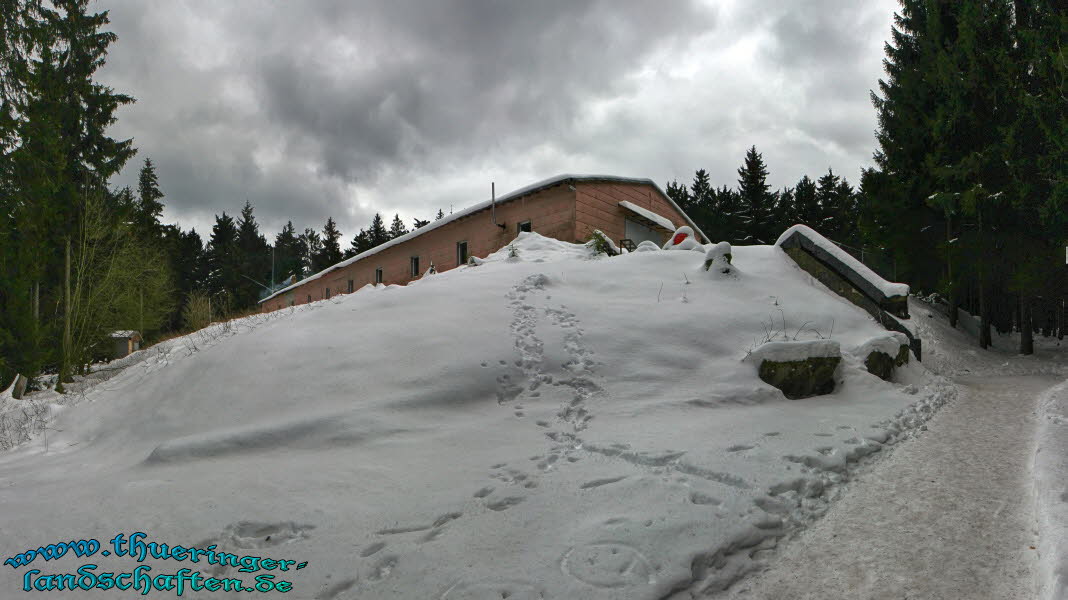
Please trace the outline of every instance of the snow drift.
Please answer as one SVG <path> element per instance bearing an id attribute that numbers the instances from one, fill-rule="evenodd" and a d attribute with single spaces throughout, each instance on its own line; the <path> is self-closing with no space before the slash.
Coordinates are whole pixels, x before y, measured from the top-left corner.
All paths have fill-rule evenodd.
<path id="1" fill-rule="evenodd" d="M 308 561 L 307 569 L 288 574 L 294 598 L 660 598 L 722 588 L 767 557 L 778 538 L 823 513 L 859 461 L 916 428 L 953 390 L 914 363 L 900 370 L 898 383 L 883 382 L 846 356 L 835 394 L 793 402 L 760 380 L 742 358 L 775 331 L 797 340 L 828 338 L 848 348 L 886 332 L 863 311 L 824 289 L 775 246 L 734 247 L 731 260 L 744 276 L 720 280 L 704 276 L 704 253 L 651 251 L 594 259 L 586 247 L 523 233 L 514 244 L 476 265 L 421 278 L 417 285 L 366 287 L 356 293 L 223 325 L 142 351 L 124 371 L 85 390 L 84 398 L 41 396 L 40 401 L 63 404 L 46 435 L 0 456 L 0 503 L 5 509 L 3 536 L 9 555 L 63 539 L 109 540 L 119 532 L 145 531 L 156 541 Z M 0 570 L 0 595 L 17 595 L 27 568 Z M 32 566 L 46 573 L 72 573 L 82 563 L 68 558 Z M 101 570 L 128 571 L 137 565 L 128 558 L 95 556 Z M 152 573 L 172 573 L 187 564 L 155 561 Z M 252 578 L 228 566 L 210 571 L 218 576 Z M 81 598 L 84 592 L 49 592 L 49 597 Z M 110 591 L 93 596 L 128 598 L 132 592 Z"/>

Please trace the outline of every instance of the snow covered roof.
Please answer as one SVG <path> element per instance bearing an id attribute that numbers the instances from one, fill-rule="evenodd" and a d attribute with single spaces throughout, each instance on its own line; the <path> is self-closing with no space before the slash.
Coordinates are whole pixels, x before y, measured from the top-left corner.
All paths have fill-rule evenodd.
<path id="1" fill-rule="evenodd" d="M 618 205 L 637 214 L 642 217 L 657 224 L 662 227 L 672 232 L 676 229 L 674 224 L 668 219 L 656 213 L 627 201 L 620 201 Z"/>
<path id="2" fill-rule="evenodd" d="M 786 247 L 805 246 L 800 240 L 820 249 L 843 266 L 848 267 L 842 275 L 850 279 L 852 283 L 877 300 L 880 294 L 883 298 L 908 297 L 909 289 L 908 284 L 888 282 L 850 254 L 819 233 L 807 226 L 798 224 L 788 228 L 778 239 L 774 245 Z"/>
<path id="3" fill-rule="evenodd" d="M 493 203 L 501 204 L 565 182 L 612 182 L 646 184 L 653 187 L 681 214 L 685 215 L 681 208 L 651 179 L 643 178 L 631 178 L 607 175 L 594 175 L 562 174 L 532 184 L 506 194 L 495 199 L 487 200 L 458 211 L 439 220 L 434 221 L 405 235 L 396 238 L 357 255 L 344 260 L 279 290 L 259 301 L 262 303 L 317 279 L 334 270 L 342 268 L 363 259 L 475 213 L 490 208 Z M 687 223 L 702 237 L 708 239 L 686 215 Z"/>

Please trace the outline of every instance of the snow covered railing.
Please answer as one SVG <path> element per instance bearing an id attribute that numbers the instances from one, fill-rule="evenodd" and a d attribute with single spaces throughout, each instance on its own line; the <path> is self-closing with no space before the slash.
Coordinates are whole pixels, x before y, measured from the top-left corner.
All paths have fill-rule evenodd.
<path id="1" fill-rule="evenodd" d="M 906 284 L 886 281 L 872 270 L 828 239 L 809 227 L 801 224 L 788 228 L 776 242 L 800 267 L 815 277 L 822 283 L 851 302 L 864 309 L 888 329 L 905 334 L 916 357 L 920 360 L 921 342 L 901 320 L 909 318 L 907 300 L 910 287 Z"/>

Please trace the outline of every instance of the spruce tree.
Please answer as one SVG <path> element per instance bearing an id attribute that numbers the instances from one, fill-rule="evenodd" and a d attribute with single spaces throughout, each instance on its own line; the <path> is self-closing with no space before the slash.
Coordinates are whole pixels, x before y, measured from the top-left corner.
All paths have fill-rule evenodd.
<path id="1" fill-rule="evenodd" d="M 827 173 L 819 178 L 816 185 L 816 195 L 819 208 L 818 223 L 814 228 L 827 237 L 835 238 L 837 231 L 837 222 L 841 209 L 840 190 L 841 178 L 833 173 L 833 170 L 829 168 Z"/>
<path id="2" fill-rule="evenodd" d="M 691 204 L 691 200 L 689 190 L 685 184 L 680 184 L 676 179 L 667 183 L 665 191 L 666 195 L 670 198 L 685 212 L 692 217 L 694 216 Z"/>
<path id="3" fill-rule="evenodd" d="M 93 230 L 93 243 L 115 242 L 123 224 L 106 184 L 134 153 L 131 140 L 118 141 L 107 134 L 119 107 L 134 100 L 94 81 L 96 71 L 105 64 L 108 48 L 117 36 L 102 29 L 108 24 L 107 12 L 89 13 L 87 0 L 59 0 L 50 3 L 7 1 L 0 15 L 0 172 L 3 176 L 0 193 L 16 210 L 0 210 L 10 220 L 0 235 L 12 248 L 0 248 L 0 253 L 18 265 L 4 264 L 4 287 L 13 291 L 8 298 L 0 298 L 0 312 L 8 316 L 0 328 L 14 327 L 10 336 L 19 341 L 17 354 L 4 350 L 22 373 L 33 377 L 45 360 L 60 364 L 60 382 L 67 380 L 75 363 L 89 354 L 86 345 L 98 341 L 85 336 L 94 327 L 103 326 L 103 313 L 93 312 L 93 322 L 81 327 L 72 322 L 76 306 L 104 309 L 100 295 L 65 303 L 65 252 L 69 246 L 81 281 L 72 281 L 75 293 L 88 295 L 92 282 L 115 269 L 100 256 L 90 257 L 90 248 L 77 233 Z M 126 259 L 133 246 L 124 246 L 110 257 Z M 85 223 L 88 204 L 93 203 L 94 224 Z M 146 257 L 141 266 L 148 268 L 153 261 Z M 91 318 L 87 312 L 78 318 Z"/>
<path id="4" fill-rule="evenodd" d="M 423 220 L 416 218 L 413 221 L 413 230 L 421 228 L 429 224 L 431 222 L 427 220 Z"/>
<path id="5" fill-rule="evenodd" d="M 324 227 L 322 238 L 322 249 L 316 260 L 316 270 L 322 270 L 343 260 L 339 241 L 341 236 L 332 217 L 329 217 Z"/>
<path id="6" fill-rule="evenodd" d="M 804 224 L 814 228 L 819 228 L 820 210 L 816 183 L 805 174 L 796 184 L 793 195 L 794 207 L 792 212 L 798 223 Z"/>
<path id="7" fill-rule="evenodd" d="M 316 273 L 322 269 L 315 269 L 317 265 L 316 258 L 322 254 L 322 241 L 319 235 L 314 229 L 306 228 L 303 234 L 299 236 L 301 254 L 300 259 L 302 270 L 302 277 L 306 277 Z"/>
<path id="8" fill-rule="evenodd" d="M 383 220 L 380 214 L 376 213 L 373 218 L 369 229 L 367 233 L 369 243 L 371 248 L 376 247 L 390 240 L 389 231 L 385 228 Z"/>
<path id="9" fill-rule="evenodd" d="M 269 285 L 271 274 L 271 250 L 265 238 L 260 232 L 253 213 L 253 206 L 246 200 L 237 223 L 238 230 L 237 243 L 239 274 L 239 282 L 233 291 L 234 297 L 234 309 L 244 309 L 254 306 Z"/>
<path id="10" fill-rule="evenodd" d="M 439 210 L 435 217 L 435 220 L 439 220 L 443 218 L 445 216 L 442 209 L 439 209 Z"/>
<path id="11" fill-rule="evenodd" d="M 345 257 L 348 258 L 360 254 L 372 248 L 368 234 L 365 230 L 361 228 L 351 241 L 350 248 L 346 250 Z"/>
<path id="12" fill-rule="evenodd" d="M 878 81 L 879 92 L 871 94 L 879 125 L 876 136 L 880 148 L 873 154 L 877 168 L 868 175 L 863 186 L 869 199 L 862 226 L 869 241 L 894 253 L 901 277 L 922 289 L 932 289 L 942 277 L 940 265 L 931 258 L 937 254 L 936 248 L 944 241 L 945 224 L 940 212 L 928 206 L 926 201 L 935 191 L 934 174 L 928 162 L 930 151 L 938 142 L 934 124 L 948 102 L 935 77 L 940 49 L 953 46 L 957 38 L 950 3 L 929 3 L 924 0 L 903 0 L 901 10 L 895 14 L 890 40 L 885 46 L 884 69 L 887 77 Z"/>
<path id="13" fill-rule="evenodd" d="M 776 199 L 774 212 L 775 222 L 776 224 L 771 234 L 779 233 L 780 234 L 789 227 L 797 223 L 798 219 L 796 210 L 797 206 L 795 196 L 795 189 L 790 187 L 785 187 L 775 194 Z"/>
<path id="14" fill-rule="evenodd" d="M 772 237 L 775 224 L 773 212 L 774 206 L 774 197 L 767 182 L 768 171 L 761 155 L 753 146 L 747 151 L 743 166 L 738 169 L 738 191 L 741 207 L 739 215 L 744 234 L 739 241 L 754 244 L 766 244 L 775 241 Z"/>
<path id="15" fill-rule="evenodd" d="M 288 221 L 274 239 L 275 265 L 275 284 L 287 280 L 290 276 L 295 276 L 299 279 L 303 273 L 301 262 L 301 246 L 292 221 Z"/>
<path id="16" fill-rule="evenodd" d="M 163 209 L 162 199 L 164 195 L 160 188 L 154 165 L 150 158 L 146 158 L 139 174 L 138 187 L 138 197 L 135 222 L 141 235 L 150 240 L 158 240 L 162 235 L 160 219 Z"/>
<path id="17" fill-rule="evenodd" d="M 224 213 L 217 215 L 206 253 L 206 257 L 208 269 L 206 286 L 211 295 L 218 299 L 216 314 L 221 314 L 229 309 L 234 292 L 238 288 L 241 270 L 239 260 L 237 225 L 232 217 Z"/>
<path id="18" fill-rule="evenodd" d="M 401 220 L 398 213 L 395 216 L 391 224 L 389 232 L 389 238 L 392 239 L 397 238 L 408 233 L 407 229 Z"/>

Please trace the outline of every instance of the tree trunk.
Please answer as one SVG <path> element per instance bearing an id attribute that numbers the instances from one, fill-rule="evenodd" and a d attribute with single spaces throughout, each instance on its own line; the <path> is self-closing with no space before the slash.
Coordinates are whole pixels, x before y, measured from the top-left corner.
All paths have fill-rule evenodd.
<path id="1" fill-rule="evenodd" d="M 69 376 L 70 365 L 71 341 L 71 324 L 70 273 L 71 266 L 70 247 L 69 236 L 66 241 L 65 267 L 64 284 L 64 328 L 62 344 L 62 352 L 61 365 L 56 387 L 56 391 L 60 393 L 64 393 L 64 389 L 63 384 Z"/>
<path id="2" fill-rule="evenodd" d="M 960 301 L 960 293 L 957 284 L 951 284 L 949 302 L 949 323 L 951 327 L 956 328 L 958 321 L 958 313 Z"/>
<path id="3" fill-rule="evenodd" d="M 990 318 L 990 311 L 987 287 L 985 280 L 985 275 L 981 272 L 979 278 L 979 284 L 978 295 L 980 319 L 979 338 L 979 344 L 980 348 L 985 349 L 991 345 Z"/>
<path id="4" fill-rule="evenodd" d="M 1064 336 L 1064 316 L 1065 312 L 1064 299 L 1056 300 L 1055 308 L 1056 312 L 1056 322 L 1057 336 L 1058 340 L 1063 340 Z"/>
<path id="5" fill-rule="evenodd" d="M 1020 340 L 1019 353 L 1022 355 L 1030 355 L 1034 353 L 1033 338 L 1032 308 L 1030 298 L 1022 293 L 1020 296 Z"/>

